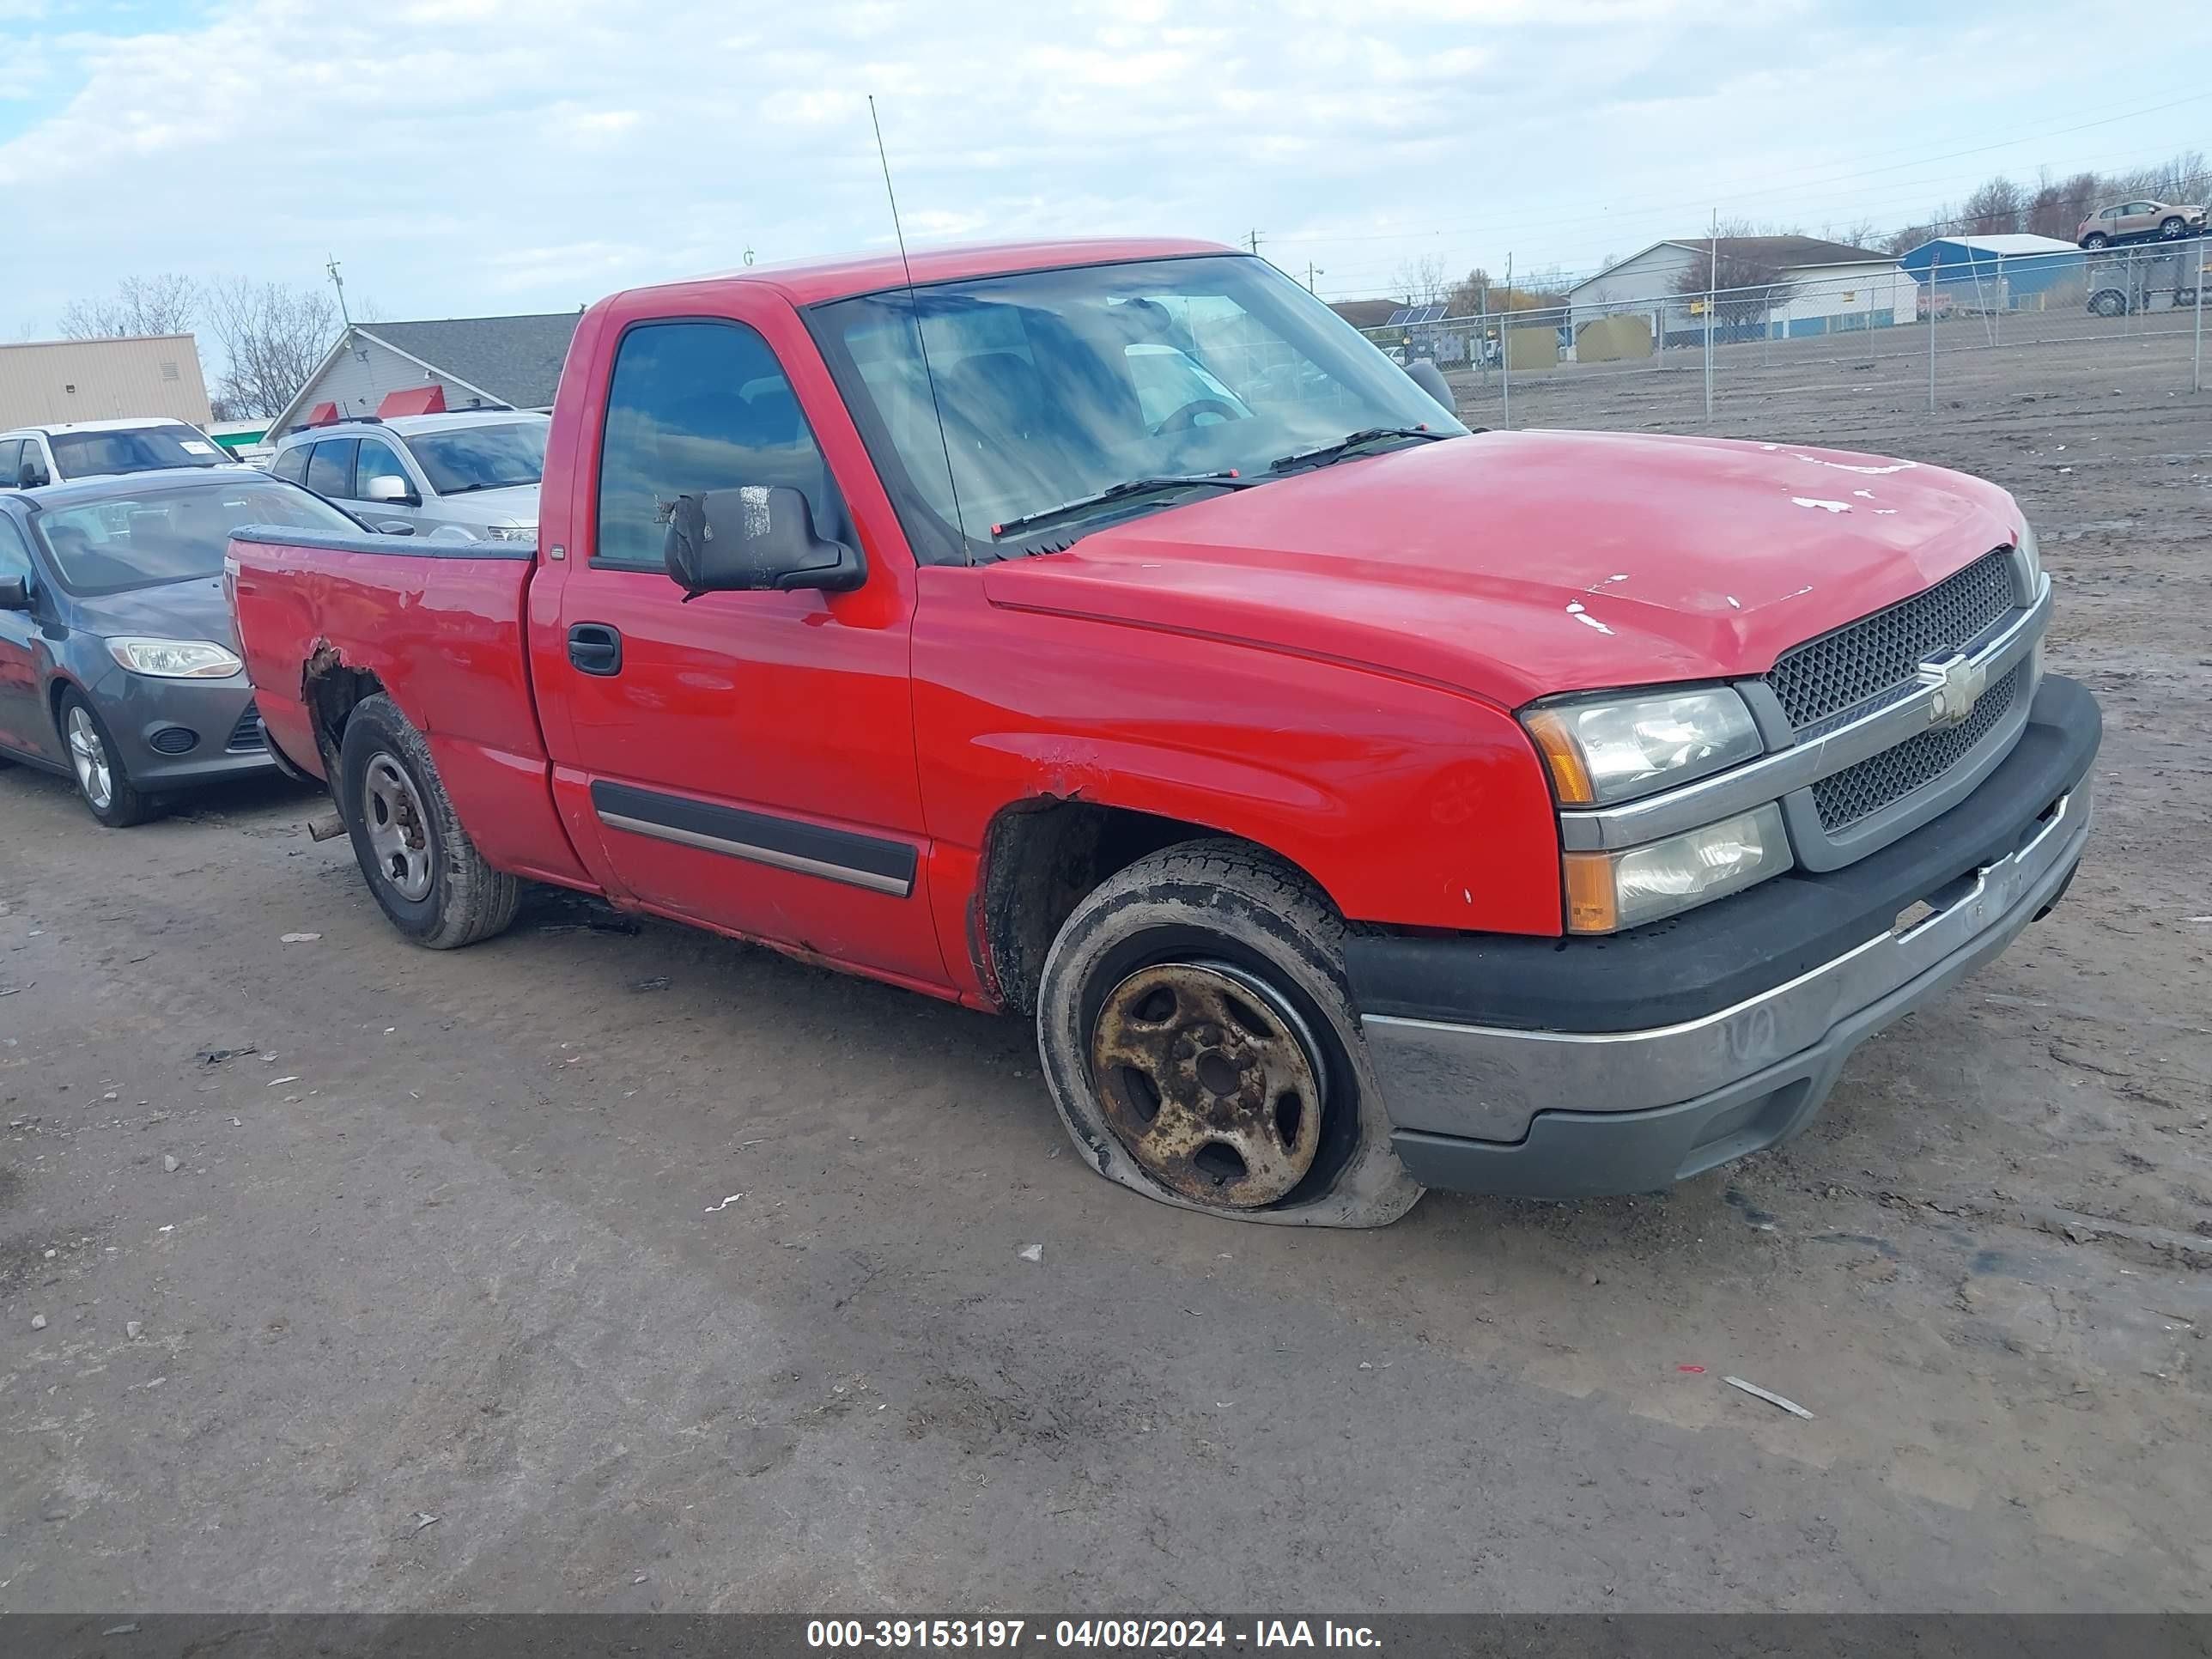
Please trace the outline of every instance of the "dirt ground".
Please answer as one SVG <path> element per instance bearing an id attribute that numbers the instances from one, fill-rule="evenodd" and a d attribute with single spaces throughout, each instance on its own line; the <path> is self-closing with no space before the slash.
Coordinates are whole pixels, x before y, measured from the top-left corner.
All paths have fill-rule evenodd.
<path id="1" fill-rule="evenodd" d="M 1365 1235 L 1246 1228 L 1145 1204 L 1065 1153 L 1025 1030 L 711 939 L 549 900 L 499 941 L 442 957 L 403 945 L 366 896 L 345 844 L 307 841 L 312 797 L 280 785 L 215 798 L 147 829 L 101 832 L 57 780 L 0 777 L 0 1610 L 537 1608 L 1080 1613 L 1500 1609 L 2212 1609 L 2212 1463 L 2203 1455 L 2212 1306 L 2212 397 L 2190 398 L 2185 347 L 2122 334 L 2102 344 L 1964 353 L 1932 418 L 1913 358 L 1747 351 L 1723 374 L 1724 430 L 1909 454 L 1990 474 L 2021 495 L 2063 592 L 2050 660 L 2096 690 L 2108 714 L 2095 842 L 2066 903 L 1997 963 L 1859 1053 L 1827 1110 L 1797 1143 L 1653 1197 L 1550 1206 L 1432 1194 L 1400 1225 Z M 1697 429 L 1702 376 L 1667 370 L 1516 391 L 1524 421 Z M 1805 1422 L 1723 1385 L 1732 1373 L 1802 1401 Z"/>

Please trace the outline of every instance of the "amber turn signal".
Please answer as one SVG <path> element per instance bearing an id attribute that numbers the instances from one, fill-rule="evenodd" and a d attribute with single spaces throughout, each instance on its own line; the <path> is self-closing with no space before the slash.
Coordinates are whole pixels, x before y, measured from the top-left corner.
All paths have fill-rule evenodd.
<path id="1" fill-rule="evenodd" d="M 1590 805 L 1596 799 L 1581 750 L 1562 714 L 1555 709 L 1537 709 L 1525 715 L 1525 725 L 1547 763 L 1559 801 L 1564 805 Z"/>
<path id="2" fill-rule="evenodd" d="M 1613 856 L 1607 853 L 1568 853 L 1563 855 L 1568 931 L 1572 933 L 1605 933 L 1615 931 L 1618 926 L 1618 901 Z"/>

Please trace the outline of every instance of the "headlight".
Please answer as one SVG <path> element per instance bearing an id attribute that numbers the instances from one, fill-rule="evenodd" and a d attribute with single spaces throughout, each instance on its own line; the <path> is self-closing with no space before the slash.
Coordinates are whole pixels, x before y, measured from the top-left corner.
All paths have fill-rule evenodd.
<path id="1" fill-rule="evenodd" d="M 489 538 L 509 542 L 534 543 L 538 540 L 538 526 L 534 525 L 521 526 L 492 526 L 486 527 Z"/>
<path id="2" fill-rule="evenodd" d="M 210 641 L 118 637 L 104 641 L 114 660 L 128 671 L 152 677 L 183 678 L 226 678 L 241 672 L 244 665 L 239 657 L 226 647 Z"/>
<path id="3" fill-rule="evenodd" d="M 1565 805 L 1607 805 L 1694 780 L 1759 755 L 1763 747 L 1749 711 L 1734 690 L 1715 688 L 1659 695 L 1623 696 L 1552 704 L 1526 712 L 1522 720 L 1548 765 L 1559 799 Z"/>
<path id="4" fill-rule="evenodd" d="M 2018 544 L 2018 554 L 2027 586 L 2027 602 L 2032 604 L 2040 586 L 2041 570 L 2038 542 L 2033 528 L 2023 520 Z"/>
<path id="5" fill-rule="evenodd" d="M 1570 933 L 1605 933 L 1634 927 L 1692 908 L 1785 871 L 1793 863 L 1778 804 L 1769 804 L 1711 825 L 1638 848 L 1610 853 L 1569 852 L 1564 856 Z"/>

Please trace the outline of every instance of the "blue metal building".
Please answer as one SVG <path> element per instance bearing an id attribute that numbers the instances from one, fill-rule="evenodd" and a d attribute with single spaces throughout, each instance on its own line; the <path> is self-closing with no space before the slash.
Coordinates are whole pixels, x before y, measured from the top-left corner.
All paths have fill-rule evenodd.
<path id="1" fill-rule="evenodd" d="M 2036 234 L 2010 234 L 1942 237 L 1923 244 L 1901 257 L 1899 265 L 1942 301 L 1977 309 L 2039 309 L 2053 295 L 2079 292 L 2087 257 L 2071 243 Z"/>

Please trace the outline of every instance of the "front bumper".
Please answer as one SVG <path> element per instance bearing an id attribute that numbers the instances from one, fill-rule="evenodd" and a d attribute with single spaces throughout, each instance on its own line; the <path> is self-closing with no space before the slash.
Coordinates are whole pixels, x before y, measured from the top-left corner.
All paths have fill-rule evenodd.
<path id="1" fill-rule="evenodd" d="M 200 681 L 142 676 L 118 668 L 103 677 L 92 689 L 93 698 L 115 744 L 125 775 L 140 789 L 155 790 L 259 775 L 275 769 L 256 717 L 252 718 L 253 692 L 243 674 L 222 680 Z M 179 753 L 172 747 L 181 740 L 167 734 L 181 732 L 191 737 L 191 744 Z"/>
<path id="2" fill-rule="evenodd" d="M 1789 1138 L 1812 1118 L 1858 1042 L 1935 997 L 2001 950 L 2057 900 L 2078 866 L 2091 826 L 2089 771 L 2101 731 L 2094 701 L 2074 683 L 2047 676 L 2015 749 L 1977 790 L 1945 815 L 1846 871 L 1784 878 L 1677 921 L 1608 939 L 1522 941 L 1352 939 L 1346 949 L 1352 984 L 1401 1162 L 1424 1184 L 1459 1190 L 1553 1198 L 1648 1191 Z M 1640 1007 L 1650 1023 L 1630 1023 L 1622 1013 Z"/>

